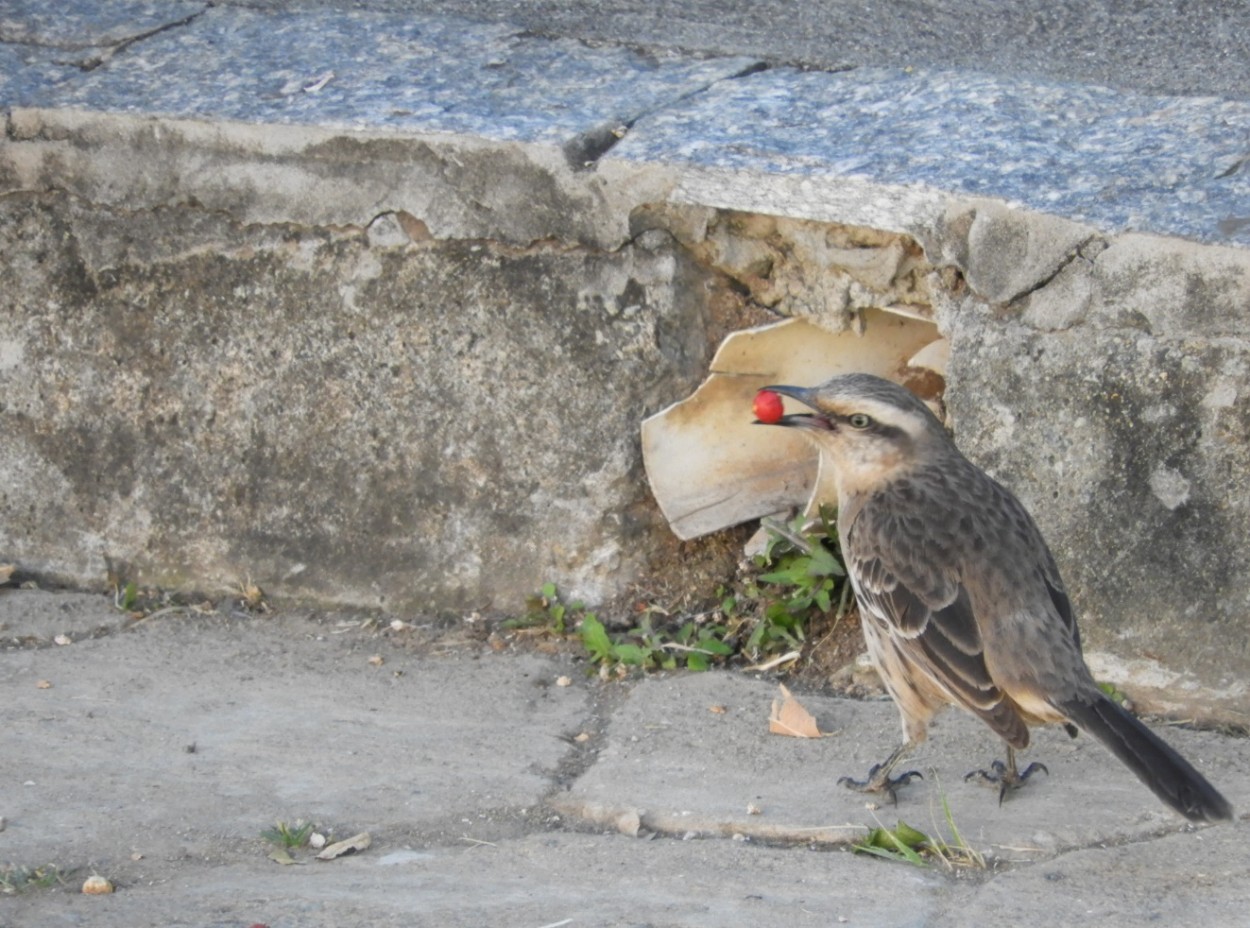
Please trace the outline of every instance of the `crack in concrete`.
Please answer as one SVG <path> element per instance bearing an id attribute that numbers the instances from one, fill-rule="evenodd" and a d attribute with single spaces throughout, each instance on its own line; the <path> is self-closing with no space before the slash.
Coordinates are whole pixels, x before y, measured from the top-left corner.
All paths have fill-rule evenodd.
<path id="1" fill-rule="evenodd" d="M 1085 249 L 1092 244 L 1102 244 L 1105 248 L 1107 244 L 1102 236 L 1095 234 L 1091 234 L 1079 242 L 1055 267 L 1051 272 L 1025 289 L 1013 295 L 1004 301 L 1003 305 L 1010 307 L 1027 298 L 1045 288 L 1077 260 L 1087 260 L 1092 266 L 1093 260 L 1085 256 Z"/>
<path id="2" fill-rule="evenodd" d="M 596 127 L 578 135 L 561 147 L 570 168 L 576 171 L 585 171 L 594 167 L 597 162 L 622 140 L 638 121 L 648 116 L 656 114 L 706 91 L 725 80 L 735 80 L 770 69 L 772 65 L 763 61 L 757 61 L 732 74 L 706 83 L 701 86 L 676 96 L 656 106 L 641 110 L 629 117 Z"/>
<path id="3" fill-rule="evenodd" d="M 111 60 L 117 53 L 136 43 L 169 30 L 187 26 L 203 15 L 210 7 L 206 5 L 198 11 L 180 19 L 168 22 L 136 34 L 117 39 L 103 39 L 91 42 L 55 41 L 42 41 L 35 37 L 26 38 L 0 32 L 0 44 L 9 44 L 71 52 L 86 51 L 99 48 L 106 49 L 99 54 L 78 60 L 68 60 L 57 63 L 79 68 L 86 72 L 92 71 Z"/>
<path id="4" fill-rule="evenodd" d="M 179 20 L 169 22 L 139 34 L 129 37 L 109 46 L 99 55 L 80 61 L 75 65 L 85 72 L 90 72 L 108 63 L 119 53 L 139 42 L 162 33 L 187 26 L 202 16 L 208 11 L 208 6 Z"/>

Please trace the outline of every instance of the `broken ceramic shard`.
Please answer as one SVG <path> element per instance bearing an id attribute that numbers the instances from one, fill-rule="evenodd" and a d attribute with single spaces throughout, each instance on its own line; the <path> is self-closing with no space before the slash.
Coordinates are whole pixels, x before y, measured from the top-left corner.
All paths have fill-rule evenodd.
<path id="1" fill-rule="evenodd" d="M 642 425 L 643 462 L 655 498 L 678 538 L 689 539 L 747 521 L 833 498 L 829 474 L 821 474 L 817 452 L 802 435 L 787 429 L 764 429 L 753 421 L 752 404 L 756 391 L 769 384 L 815 385 L 838 373 L 863 371 L 906 382 L 909 367 L 944 368 L 941 349 L 929 347 L 940 338 L 932 322 L 882 311 L 865 311 L 863 334 L 847 331 L 835 333 L 800 318 L 736 333 L 725 339 L 712 362 L 710 375 L 690 397 L 645 420 Z M 786 413 L 801 411 L 800 405 L 786 399 Z"/>

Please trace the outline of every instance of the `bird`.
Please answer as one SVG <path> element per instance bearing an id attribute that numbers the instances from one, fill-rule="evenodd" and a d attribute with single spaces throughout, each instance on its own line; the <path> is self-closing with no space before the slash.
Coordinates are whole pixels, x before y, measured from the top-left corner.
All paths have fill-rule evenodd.
<path id="1" fill-rule="evenodd" d="M 967 775 L 999 784 L 999 802 L 1044 765 L 1017 770 L 1015 751 L 1028 747 L 1031 725 L 1060 724 L 1074 737 L 1080 729 L 1097 739 L 1167 805 L 1193 822 L 1231 819 L 1233 806 L 1200 772 L 1149 728 L 1101 690 L 1085 662 L 1075 613 L 1054 559 L 1036 523 L 1015 495 L 964 456 L 931 408 L 904 387 L 869 373 L 838 374 L 813 388 L 777 384 L 763 388 L 801 403 L 809 410 L 758 423 L 802 430 L 833 468 L 837 497 L 837 532 L 870 656 L 901 716 L 904 742 L 861 781 L 845 777 L 840 782 L 856 790 L 884 792 L 897 801 L 896 790 L 921 774 L 913 770 L 893 776 L 899 764 L 927 735 L 930 719 L 947 704 L 960 707 L 980 719 L 1006 743 L 1006 760 Z"/>

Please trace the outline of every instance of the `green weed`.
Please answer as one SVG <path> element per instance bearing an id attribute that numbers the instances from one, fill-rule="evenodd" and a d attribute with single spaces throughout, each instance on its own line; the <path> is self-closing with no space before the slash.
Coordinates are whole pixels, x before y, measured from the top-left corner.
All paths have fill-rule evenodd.
<path id="1" fill-rule="evenodd" d="M 54 864 L 48 864 L 40 867 L 32 868 L 16 865 L 0 866 L 0 894 L 14 895 L 65 884 L 67 875 Z"/>
<path id="2" fill-rule="evenodd" d="M 562 637 L 575 632 L 591 661 L 603 670 L 708 670 L 713 664 L 737 657 L 753 663 L 769 660 L 781 662 L 798 658 L 813 619 L 833 615 L 835 625 L 849 610 L 853 595 L 839 557 L 833 509 L 823 506 L 813 526 L 800 517 L 788 524 L 766 523 L 771 535 L 763 552 L 755 557 L 747 575 L 730 586 L 718 587 L 716 608 L 673 621 L 656 620 L 668 614 L 655 605 L 644 610 L 636 625 L 624 632 L 612 631 L 579 601 L 564 603 L 555 584 L 548 582 L 526 602 L 525 615 L 503 622 L 505 628 L 543 630 Z"/>
<path id="3" fill-rule="evenodd" d="M 261 838 L 284 849 L 296 849 L 304 847 L 308 842 L 314 830 L 314 823 L 297 820 L 293 825 L 279 819 L 272 827 L 263 830 L 260 834 Z"/>
<path id="4" fill-rule="evenodd" d="M 822 506 L 814 523 L 806 528 L 801 517 L 786 524 L 764 521 L 770 536 L 764 552 L 753 559 L 756 574 L 746 577 L 735 590 L 719 589 L 724 614 L 744 630 L 739 650 L 750 660 L 759 662 L 786 652 L 796 652 L 803 647 L 815 619 L 832 616 L 834 626 L 849 612 L 854 597 L 840 558 L 836 528 L 836 514 L 832 507 Z"/>
<path id="5" fill-rule="evenodd" d="M 927 834 L 901 821 L 892 830 L 879 825 L 871 830 L 863 840 L 853 845 L 853 851 L 920 866 L 927 866 L 934 860 L 949 868 L 964 867 L 983 869 L 987 866 L 984 857 L 965 841 L 956 824 L 948 800 L 939 788 L 940 800 L 949 840 L 944 840 Z M 934 821 L 935 834 L 939 828 Z"/>

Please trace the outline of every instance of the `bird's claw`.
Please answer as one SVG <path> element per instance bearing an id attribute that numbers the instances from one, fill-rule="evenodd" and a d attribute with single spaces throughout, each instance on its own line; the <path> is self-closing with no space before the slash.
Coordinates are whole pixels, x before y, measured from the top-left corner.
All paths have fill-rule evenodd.
<path id="1" fill-rule="evenodd" d="M 1033 762 L 1017 773 L 1014 764 L 1009 765 L 997 759 L 992 762 L 990 771 L 980 769 L 972 771 L 965 775 L 965 781 L 976 779 L 984 785 L 997 785 L 999 790 L 999 804 L 1001 805 L 1009 792 L 1019 788 L 1035 773 L 1039 771 L 1049 776 L 1048 768 L 1040 762 Z"/>
<path id="2" fill-rule="evenodd" d="M 923 779 L 923 775 L 917 770 L 906 771 L 895 777 L 889 776 L 889 769 L 880 764 L 875 764 L 870 769 L 865 780 L 857 780 L 845 775 L 837 780 L 838 784 L 859 792 L 881 792 L 889 796 L 892 804 L 897 805 L 897 790 L 908 784 L 914 779 Z"/>

